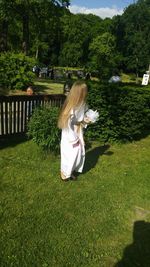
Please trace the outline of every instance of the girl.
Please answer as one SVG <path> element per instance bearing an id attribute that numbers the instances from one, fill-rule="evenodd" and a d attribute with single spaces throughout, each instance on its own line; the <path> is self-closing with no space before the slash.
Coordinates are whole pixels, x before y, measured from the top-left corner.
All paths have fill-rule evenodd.
<path id="1" fill-rule="evenodd" d="M 73 85 L 65 101 L 60 114 L 58 122 L 58 128 L 62 129 L 61 140 L 61 179 L 64 181 L 68 181 L 70 178 L 75 180 L 77 178 L 73 175 L 73 171 L 82 172 L 84 164 L 85 158 L 85 152 L 83 136 L 83 128 L 89 121 L 85 114 L 87 108 L 86 104 L 87 88 L 86 84 L 80 81 L 76 81 Z"/>

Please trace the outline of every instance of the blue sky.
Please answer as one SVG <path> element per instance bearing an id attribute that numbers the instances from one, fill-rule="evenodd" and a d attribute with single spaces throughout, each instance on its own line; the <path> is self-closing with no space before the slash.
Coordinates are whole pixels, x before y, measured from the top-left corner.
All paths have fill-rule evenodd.
<path id="1" fill-rule="evenodd" d="M 125 7 L 134 2 L 136 2 L 133 0 L 71 0 L 71 2 L 70 11 L 73 13 L 83 13 L 85 14 L 92 13 L 99 16 L 103 18 L 108 17 L 113 17 L 113 16 L 118 14 L 120 15 L 122 14 Z"/>

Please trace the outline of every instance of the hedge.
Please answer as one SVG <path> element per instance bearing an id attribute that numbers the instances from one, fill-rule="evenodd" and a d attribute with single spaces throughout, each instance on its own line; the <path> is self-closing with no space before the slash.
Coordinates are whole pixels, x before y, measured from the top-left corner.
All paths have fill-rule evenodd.
<path id="1" fill-rule="evenodd" d="M 98 111 L 100 115 L 98 122 L 92 125 L 88 126 L 85 132 L 85 138 L 89 140 L 97 140 L 105 142 L 127 141 L 131 141 L 135 139 L 140 138 L 149 131 L 150 133 L 150 91 L 142 87 L 136 87 L 126 86 L 114 84 L 111 85 L 107 84 L 102 84 L 94 82 L 88 82 L 88 91 L 89 91 L 87 100 L 89 107 L 93 109 Z M 37 143 L 41 147 L 52 152 L 59 152 L 60 135 L 60 131 L 57 127 L 57 123 L 59 111 L 59 108 L 55 107 L 50 107 L 46 106 L 48 107 L 37 108 L 34 112 L 28 126 L 28 135 L 33 138 L 33 141 Z"/>
<path id="2" fill-rule="evenodd" d="M 150 90 L 139 86 L 137 87 L 129 85 L 113 84 L 104 84 L 89 82 L 88 85 L 89 90 L 88 97 L 88 103 L 90 108 L 98 110 L 100 115 L 99 121 L 95 124 L 88 127 L 86 134 L 90 139 L 99 139 L 105 141 L 128 140 L 132 140 L 143 136 L 146 132 L 150 130 Z"/>

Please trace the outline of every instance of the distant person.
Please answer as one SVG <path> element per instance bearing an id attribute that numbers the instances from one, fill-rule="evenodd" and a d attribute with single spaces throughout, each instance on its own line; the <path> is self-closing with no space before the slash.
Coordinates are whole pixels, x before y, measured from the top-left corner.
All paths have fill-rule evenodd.
<path id="1" fill-rule="evenodd" d="M 50 77 L 52 81 L 54 78 L 54 69 L 52 68 L 50 72 Z"/>
<path id="2" fill-rule="evenodd" d="M 71 88 L 73 84 L 71 77 L 71 72 L 66 72 L 66 75 L 67 79 L 64 85 L 63 92 L 65 95 L 69 95 L 67 94 L 69 93 Z"/>
<path id="3" fill-rule="evenodd" d="M 34 94 L 34 90 L 33 90 L 32 86 L 29 86 L 26 91 L 27 95 L 29 95 L 29 96 Z"/>
<path id="4" fill-rule="evenodd" d="M 32 101 L 27 101 L 27 117 L 29 118 L 31 115 L 33 111 L 34 105 L 34 101 L 32 98 Z M 29 96 L 33 96 L 34 95 L 34 91 L 32 86 L 29 86 L 26 91 L 27 95 Z"/>
<path id="5" fill-rule="evenodd" d="M 83 71 L 79 70 L 78 69 L 77 74 L 78 79 L 82 79 L 84 75 Z"/>
<path id="6" fill-rule="evenodd" d="M 66 72 L 66 77 L 67 79 L 71 79 L 71 72 L 69 71 Z"/>
<path id="7" fill-rule="evenodd" d="M 69 95 L 67 94 L 69 93 L 72 86 L 72 80 L 70 79 L 66 81 L 64 85 L 63 92 L 65 95 Z"/>
<path id="8" fill-rule="evenodd" d="M 87 80 L 90 80 L 91 76 L 90 78 L 90 73 L 88 71 L 85 76 L 86 81 Z"/>
<path id="9" fill-rule="evenodd" d="M 49 77 L 49 68 L 47 66 L 46 71 L 46 77 Z"/>
<path id="10" fill-rule="evenodd" d="M 33 68 L 33 72 L 35 73 L 37 77 L 39 77 L 40 69 L 40 67 L 35 65 Z"/>
<path id="11" fill-rule="evenodd" d="M 116 83 L 121 82 L 121 78 L 117 72 L 115 72 L 113 76 L 109 79 L 109 83 Z"/>

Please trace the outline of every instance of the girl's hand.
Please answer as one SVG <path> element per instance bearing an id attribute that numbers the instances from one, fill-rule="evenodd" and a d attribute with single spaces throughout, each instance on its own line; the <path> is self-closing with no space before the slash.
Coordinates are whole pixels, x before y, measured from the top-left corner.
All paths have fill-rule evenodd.
<path id="1" fill-rule="evenodd" d="M 88 124 L 92 122 L 91 121 L 88 117 L 85 117 L 84 120 L 84 122 Z"/>

